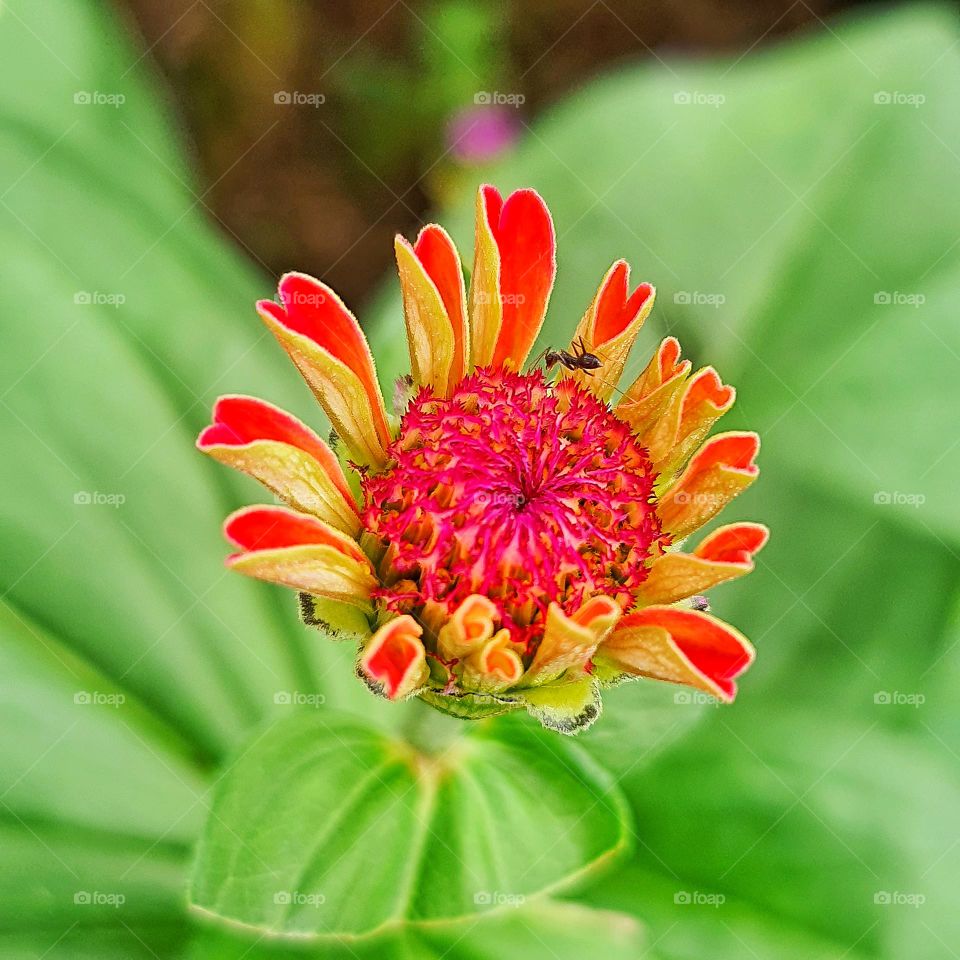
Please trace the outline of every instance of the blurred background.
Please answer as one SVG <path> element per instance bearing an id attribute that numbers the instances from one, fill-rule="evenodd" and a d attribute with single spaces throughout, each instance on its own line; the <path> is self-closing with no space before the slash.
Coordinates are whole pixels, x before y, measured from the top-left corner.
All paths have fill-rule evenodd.
<path id="1" fill-rule="evenodd" d="M 282 956 L 569 960 L 600 953 L 612 960 L 947 960 L 960 955 L 960 712 L 960 502 L 960 180 L 960 33 L 955 3 L 707 2 L 295 2 L 291 0 L 4 0 L 0 5 L 0 310 L 0 531 L 0 958 L 273 958 Z M 473 192 L 486 179 L 505 191 L 531 185 L 543 193 L 557 223 L 559 276 L 539 346 L 564 344 L 611 261 L 622 256 L 659 294 L 625 376 L 637 375 L 661 336 L 675 334 L 696 364 L 714 364 L 739 397 L 721 427 L 760 432 L 762 477 L 722 518 L 764 521 L 774 533 L 752 576 L 712 593 L 713 610 L 753 640 L 759 656 L 729 709 L 652 682 L 610 691 L 602 720 L 575 742 L 615 775 L 633 813 L 632 851 L 603 876 L 564 895 L 561 918 L 520 912 L 473 929 L 417 931 L 383 944 L 298 949 L 207 925 L 186 909 L 193 853 L 224 763 L 259 723 L 291 711 L 299 694 L 392 731 L 400 708 L 377 703 L 352 676 L 352 652 L 303 629 L 288 593 L 224 572 L 220 520 L 233 508 L 264 499 L 256 485 L 201 457 L 192 446 L 218 393 L 251 393 L 281 405 L 323 430 L 313 399 L 252 310 L 288 268 L 313 272 L 339 290 L 370 333 L 385 389 L 407 366 L 391 239 L 435 218 L 447 225 L 470 263 Z"/>
<path id="2" fill-rule="evenodd" d="M 506 152 L 542 111 L 616 65 L 679 55 L 746 54 L 798 31 L 821 25 L 822 18 L 855 4 L 839 0 L 761 2 L 576 0 L 509 4 L 478 0 L 321 2 L 314 0 L 172 0 L 117 0 L 141 49 L 163 76 L 212 216 L 273 274 L 292 265 L 324 277 L 353 303 L 365 297 L 391 264 L 392 238 L 396 232 L 413 233 L 427 211 L 449 197 L 457 172 Z M 317 98 L 304 109 L 278 110 L 275 96 L 282 91 Z M 481 93 L 502 93 L 505 103 L 477 111 L 475 101 Z"/>

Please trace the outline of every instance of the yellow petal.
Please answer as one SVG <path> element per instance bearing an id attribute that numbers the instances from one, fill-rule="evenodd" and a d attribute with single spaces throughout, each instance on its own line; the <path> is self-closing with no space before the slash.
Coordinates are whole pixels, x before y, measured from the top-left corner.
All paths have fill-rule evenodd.
<path id="1" fill-rule="evenodd" d="M 597 647 L 610 632 L 621 615 L 621 607 L 609 597 L 597 596 L 589 600 L 572 617 L 565 614 L 556 603 L 551 603 L 548 611 L 544 635 L 524 679 L 532 683 L 541 683 L 559 676 L 568 670 L 581 671 L 590 659 Z"/>
<path id="2" fill-rule="evenodd" d="M 395 238 L 395 250 L 400 280 L 412 375 L 415 384 L 429 386 L 437 396 L 446 397 L 454 355 L 454 333 L 441 294 L 416 255 L 412 246 L 401 235 Z"/>
<path id="3" fill-rule="evenodd" d="M 386 463 L 385 449 L 392 437 L 369 346 L 356 320 L 337 295 L 322 283 L 303 274 L 287 274 L 280 281 L 280 304 L 262 300 L 257 305 L 260 316 L 297 366 L 345 444 L 353 460 L 360 464 L 381 467 Z"/>
<path id="4" fill-rule="evenodd" d="M 463 673 L 463 685 L 465 689 L 486 692 L 497 692 L 505 690 L 517 684 L 523 675 L 523 663 L 516 649 L 517 645 L 511 641 L 509 629 L 502 629 L 478 650 L 474 651 L 466 660 Z"/>
<path id="5" fill-rule="evenodd" d="M 480 649 L 494 635 L 494 619 L 497 615 L 497 607 L 488 597 L 478 594 L 473 594 L 464 599 L 446 624 L 440 629 L 438 637 L 438 650 L 441 657 L 448 660 L 460 658 Z"/>

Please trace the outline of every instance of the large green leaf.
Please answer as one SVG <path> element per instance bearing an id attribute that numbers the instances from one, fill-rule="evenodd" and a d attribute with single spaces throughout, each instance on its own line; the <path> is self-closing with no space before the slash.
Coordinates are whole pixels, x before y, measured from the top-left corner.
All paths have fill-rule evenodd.
<path id="1" fill-rule="evenodd" d="M 258 735 L 230 765 L 219 786 L 199 850 L 190 899 L 198 911 L 274 935 L 325 936 L 369 933 L 405 924 L 454 919 L 521 904 L 527 898 L 568 885 L 624 850 L 627 831 L 622 800 L 611 778 L 574 746 L 521 722 L 486 723 L 431 755 L 337 716 L 303 713 L 284 720 Z M 460 728 L 460 722 L 437 716 L 440 726 Z"/>

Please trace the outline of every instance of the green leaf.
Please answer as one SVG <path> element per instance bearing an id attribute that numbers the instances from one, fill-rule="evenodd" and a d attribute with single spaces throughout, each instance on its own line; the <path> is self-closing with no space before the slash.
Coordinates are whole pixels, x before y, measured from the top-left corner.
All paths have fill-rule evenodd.
<path id="1" fill-rule="evenodd" d="M 307 956 L 321 957 L 325 960 L 495 960 L 509 956 L 522 956 L 531 960 L 577 960 L 600 953 L 609 960 L 657 960 L 650 951 L 646 950 L 642 928 L 634 919 L 625 914 L 590 909 L 568 902 L 540 900 L 489 916 L 458 923 L 415 929 L 368 939 L 325 944 L 318 952 L 306 952 L 303 947 L 227 934 L 222 931 L 205 930 L 197 936 L 188 955 L 188 960 L 285 960 Z"/>
<path id="2" fill-rule="evenodd" d="M 560 743 L 523 722 L 488 724 L 431 756 L 335 716 L 298 714 L 265 730 L 230 764 L 219 786 L 197 858 L 190 900 L 198 911 L 274 935 L 322 937 L 371 933 L 403 924 L 455 919 L 505 908 L 583 877 L 624 849 L 626 827 L 622 802 L 611 779 L 572 744 Z"/>

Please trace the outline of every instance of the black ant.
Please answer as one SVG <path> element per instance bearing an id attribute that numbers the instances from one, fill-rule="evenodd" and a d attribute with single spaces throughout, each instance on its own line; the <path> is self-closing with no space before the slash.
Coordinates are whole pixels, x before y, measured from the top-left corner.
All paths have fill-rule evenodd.
<path id="1" fill-rule="evenodd" d="M 593 376 L 592 371 L 598 369 L 603 365 L 601 359 L 594 354 L 588 351 L 582 336 L 572 346 L 573 353 L 561 350 L 546 349 L 538 360 L 543 358 L 547 370 L 552 369 L 555 365 L 560 364 L 570 371 L 581 371 L 589 376 Z"/>

